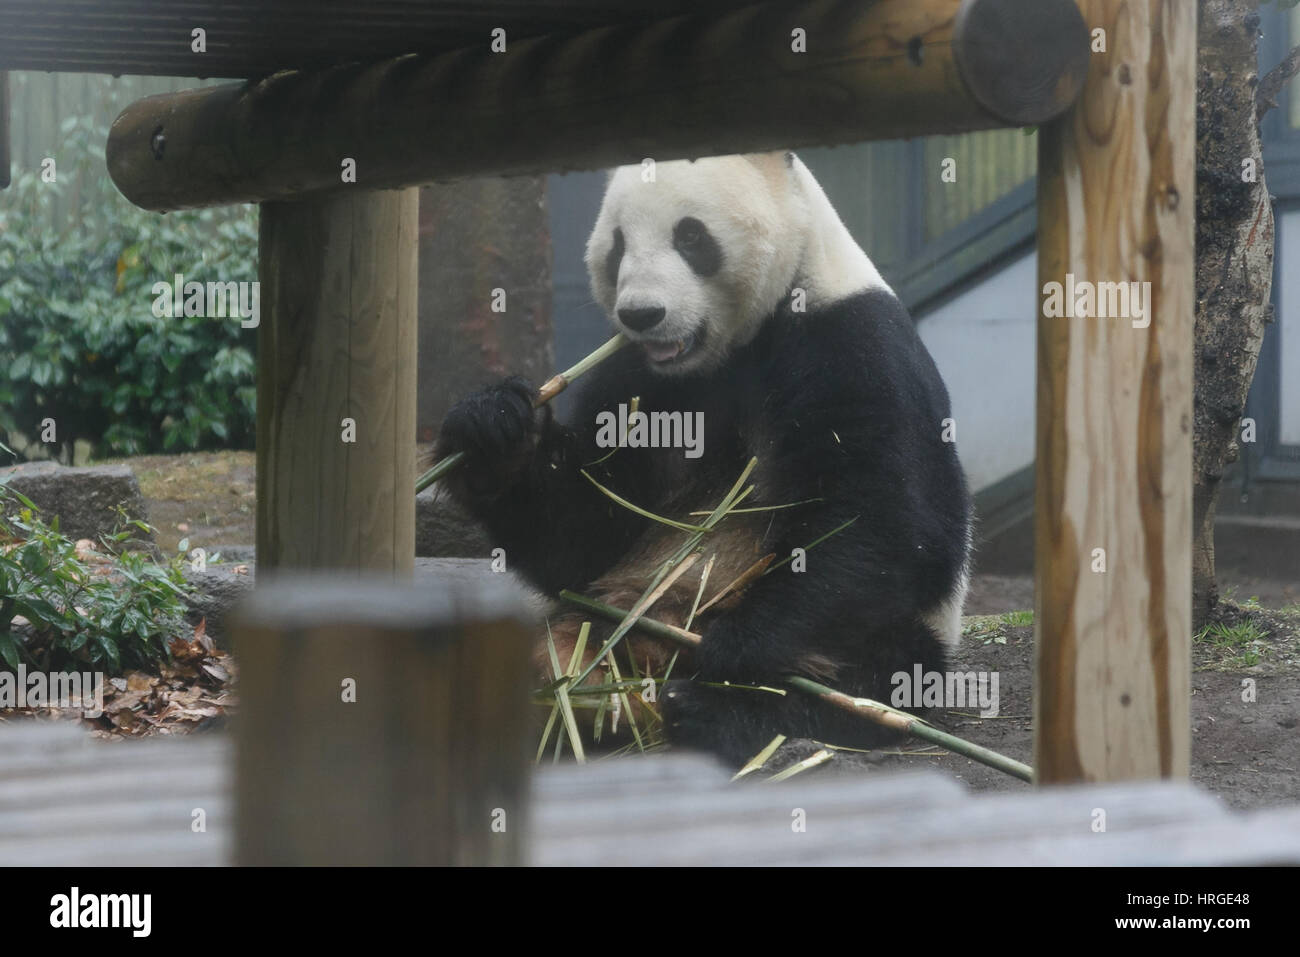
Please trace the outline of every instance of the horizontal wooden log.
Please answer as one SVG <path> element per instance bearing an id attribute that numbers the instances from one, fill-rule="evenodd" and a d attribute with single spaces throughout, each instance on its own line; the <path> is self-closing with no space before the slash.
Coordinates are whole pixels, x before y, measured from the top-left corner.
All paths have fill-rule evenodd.
<path id="1" fill-rule="evenodd" d="M 240 710 L 238 721 L 236 860 L 240 863 L 277 865 L 462 864 L 514 864 L 522 862 L 530 750 L 529 649 L 536 628 L 519 592 L 502 576 L 489 575 L 471 582 L 440 583 L 418 589 L 353 578 L 279 578 L 270 587 L 259 587 L 236 619 L 235 645 L 240 667 Z"/>
<path id="2" fill-rule="evenodd" d="M 629 162 L 948 133 L 1043 122 L 1066 109 L 1082 87 L 1089 61 L 1087 30 L 1073 0 L 818 0 L 809 4 L 767 3 L 722 15 L 693 16 L 510 43 L 505 52 L 491 52 L 488 36 L 480 47 L 434 56 L 414 56 L 311 73 L 280 73 L 264 80 L 149 97 L 127 108 L 112 126 L 106 151 L 109 171 L 122 193 L 141 207 L 160 210 L 293 198 L 344 188 L 344 166 L 355 161 L 357 186 L 395 188 L 463 177 L 598 168 Z"/>

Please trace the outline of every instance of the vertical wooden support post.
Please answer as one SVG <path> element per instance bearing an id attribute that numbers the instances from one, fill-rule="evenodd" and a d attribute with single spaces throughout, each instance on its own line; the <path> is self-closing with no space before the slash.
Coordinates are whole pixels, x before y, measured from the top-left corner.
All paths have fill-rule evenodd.
<path id="1" fill-rule="evenodd" d="M 310 201 L 266 203 L 261 207 L 260 264 L 262 317 L 259 344 L 257 459 L 257 557 L 260 569 L 370 569 L 409 578 L 414 556 L 415 408 L 418 189 L 348 192 Z"/>
<path id="2" fill-rule="evenodd" d="M 505 576 L 487 576 L 455 585 L 442 580 L 420 589 L 362 580 L 298 579 L 285 576 L 256 592 L 237 614 L 233 633 L 240 664 L 240 712 L 238 716 L 236 863 L 277 865 L 522 864 L 530 754 L 529 653 L 536 623 Z"/>
<path id="3" fill-rule="evenodd" d="M 1036 627 L 1035 768 L 1040 783 L 1186 776 L 1189 767 L 1190 583 L 1196 3 L 1165 0 L 1086 0 L 1081 5 L 1090 30 L 1104 29 L 1105 52 L 1095 52 L 1082 97 L 1064 117 L 1041 128 L 1038 184 L 1040 306 L 1037 353 Z"/>

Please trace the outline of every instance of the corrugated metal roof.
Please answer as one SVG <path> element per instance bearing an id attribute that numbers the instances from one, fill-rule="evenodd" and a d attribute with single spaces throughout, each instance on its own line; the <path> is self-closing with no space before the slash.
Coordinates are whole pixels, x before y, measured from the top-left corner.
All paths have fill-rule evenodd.
<path id="1" fill-rule="evenodd" d="M 487 43 L 494 28 L 505 28 L 508 40 L 550 33 L 569 32 L 604 25 L 670 17 L 682 13 L 729 9 L 748 5 L 754 0 L 0 0 L 0 69 L 238 78 L 262 76 L 284 69 L 309 69 L 415 53 L 429 53 Z M 191 52 L 192 30 L 205 30 L 206 53 Z"/>

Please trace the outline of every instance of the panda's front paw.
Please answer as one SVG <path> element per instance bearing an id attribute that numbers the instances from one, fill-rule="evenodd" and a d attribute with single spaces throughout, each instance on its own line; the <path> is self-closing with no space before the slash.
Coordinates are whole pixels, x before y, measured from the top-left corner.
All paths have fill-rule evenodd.
<path id="1" fill-rule="evenodd" d="M 479 494 L 503 490 L 533 458 L 547 413 L 532 406 L 536 390 L 524 379 L 516 376 L 465 398 L 452 407 L 444 419 L 436 449 L 436 458 L 441 459 L 455 453 L 463 453 L 465 457 L 463 467 L 450 474 L 452 488 Z"/>
<path id="2" fill-rule="evenodd" d="M 772 726 L 775 716 L 769 692 L 740 687 L 719 686 L 678 679 L 666 683 L 661 694 L 661 713 L 668 742 L 675 748 L 688 748 L 710 752 L 734 767 L 739 767 L 756 754 L 777 733 Z"/>
<path id="3" fill-rule="evenodd" d="M 708 747 L 711 705 L 706 699 L 705 689 L 691 681 L 679 679 L 666 682 L 661 693 L 661 712 L 667 737 L 673 745 L 683 747 Z"/>

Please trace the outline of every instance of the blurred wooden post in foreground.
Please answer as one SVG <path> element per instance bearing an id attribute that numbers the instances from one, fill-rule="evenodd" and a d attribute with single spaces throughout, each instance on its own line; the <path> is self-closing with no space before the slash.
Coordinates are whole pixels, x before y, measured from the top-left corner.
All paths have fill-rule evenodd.
<path id="1" fill-rule="evenodd" d="M 424 585 L 421 589 L 316 575 L 309 579 L 281 579 L 258 589 L 240 611 L 233 632 L 240 667 L 236 796 L 236 863 L 266 865 L 429 865 L 522 863 L 530 750 L 529 651 L 536 628 L 516 589 L 502 575 Z"/>
<path id="2" fill-rule="evenodd" d="M 1095 51 L 1082 96 L 1068 113 L 1040 129 L 1038 197 L 1040 305 L 1037 354 L 1036 624 L 1035 765 L 1039 784 L 1187 776 L 1190 756 L 1189 705 L 1191 622 L 1191 453 L 1194 245 L 1196 3 L 1159 0 L 1087 0 L 1081 5 L 1090 30 L 1104 29 L 1105 52 Z M 1131 307 L 1116 318 L 1108 288 Z M 1059 315 L 1048 292 L 1051 282 L 1060 285 Z M 1097 293 L 1089 316 L 1086 299 L 1089 283 Z"/>

